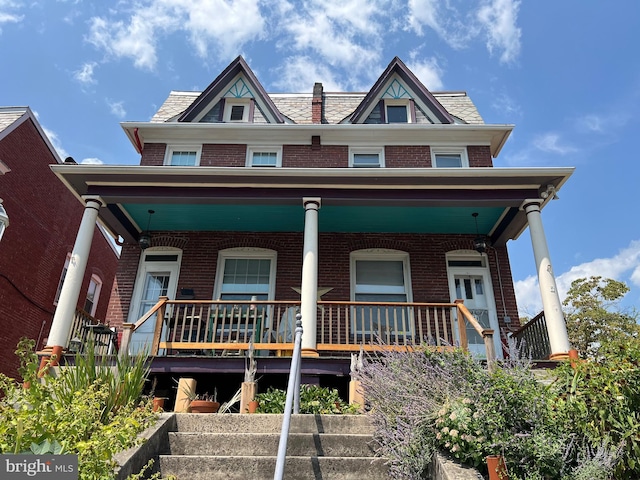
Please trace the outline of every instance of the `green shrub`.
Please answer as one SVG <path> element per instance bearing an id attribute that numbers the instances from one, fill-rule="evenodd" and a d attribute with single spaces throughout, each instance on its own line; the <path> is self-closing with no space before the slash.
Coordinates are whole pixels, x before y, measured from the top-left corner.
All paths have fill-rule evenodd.
<path id="1" fill-rule="evenodd" d="M 142 398 L 142 388 L 147 371 L 145 357 L 139 357 L 129 361 L 119 361 L 117 373 L 103 363 L 96 363 L 94 358 L 75 356 L 76 368 L 62 368 L 57 378 L 50 374 L 38 380 L 38 359 L 33 350 L 33 340 L 21 340 L 16 352 L 21 362 L 20 372 L 24 380 L 23 384 L 0 374 L 0 453 L 41 453 L 45 452 L 77 454 L 79 461 L 79 478 L 83 480 L 109 479 L 113 477 L 114 454 L 134 445 L 138 434 L 157 419 L 149 401 Z"/>
<path id="2" fill-rule="evenodd" d="M 347 404 L 341 399 L 337 390 L 315 385 L 301 385 L 300 402 L 300 414 L 353 414 L 357 413 L 358 407 Z M 258 400 L 258 406 L 257 413 L 284 413 L 286 398 L 286 391 L 270 387 L 267 391 L 256 395 L 256 400 Z"/>

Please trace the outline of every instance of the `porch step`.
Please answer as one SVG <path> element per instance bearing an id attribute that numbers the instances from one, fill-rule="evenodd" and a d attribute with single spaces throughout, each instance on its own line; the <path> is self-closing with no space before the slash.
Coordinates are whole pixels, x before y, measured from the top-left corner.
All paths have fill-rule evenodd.
<path id="1" fill-rule="evenodd" d="M 274 474 L 281 427 L 283 416 L 268 414 L 180 414 L 176 418 L 178 431 L 169 434 L 169 444 L 170 454 L 159 456 L 159 467 L 162 476 L 173 475 L 178 479 L 272 480 Z M 374 458 L 372 428 L 368 418 L 363 415 L 294 415 L 291 420 L 285 471 L 285 479 L 359 480 L 365 478 L 373 480 L 389 478 L 384 459 Z"/>

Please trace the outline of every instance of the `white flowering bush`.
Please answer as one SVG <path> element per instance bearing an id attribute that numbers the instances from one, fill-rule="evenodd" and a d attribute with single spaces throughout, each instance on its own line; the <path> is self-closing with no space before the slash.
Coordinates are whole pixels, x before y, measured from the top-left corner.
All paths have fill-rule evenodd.
<path id="1" fill-rule="evenodd" d="M 435 421 L 435 432 L 436 444 L 441 450 L 448 451 L 452 456 L 460 461 L 478 467 L 483 462 L 487 444 L 487 439 L 483 432 L 484 426 L 481 421 L 480 416 L 473 401 L 465 396 L 465 398 L 448 403 L 441 408 Z"/>

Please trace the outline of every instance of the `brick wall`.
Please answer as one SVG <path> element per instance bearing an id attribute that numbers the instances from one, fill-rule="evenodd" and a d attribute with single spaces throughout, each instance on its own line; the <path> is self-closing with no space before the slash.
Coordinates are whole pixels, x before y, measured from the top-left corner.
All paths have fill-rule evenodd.
<path id="1" fill-rule="evenodd" d="M 318 150 L 312 150 L 311 145 L 284 145 L 283 152 L 282 167 L 309 168 L 344 168 L 348 167 L 349 161 L 348 146 L 325 145 L 321 145 Z"/>
<path id="2" fill-rule="evenodd" d="M 359 249 L 382 248 L 399 250 L 409 253 L 413 299 L 417 302 L 450 302 L 445 253 L 453 250 L 472 249 L 473 236 L 463 235 L 367 234 L 355 233 L 351 234 L 321 233 L 319 237 L 319 260 L 318 287 L 334 287 L 322 300 L 348 301 L 350 297 L 350 253 Z M 276 300 L 300 300 L 299 295 L 291 289 L 301 285 L 301 264 L 303 245 L 303 236 L 301 232 L 283 233 L 195 232 L 180 232 L 180 237 L 188 240 L 183 243 L 183 253 L 178 288 L 192 288 L 197 299 L 212 299 L 218 253 L 222 249 L 237 247 L 255 247 L 271 249 L 277 251 Z M 127 317 L 130 303 L 133 284 L 139 260 L 140 251 L 137 246 L 124 246 L 107 319 L 113 324 L 119 324 Z M 517 319 L 517 309 L 506 247 L 488 251 L 493 290 L 499 318 L 503 319 L 502 294 L 504 290 L 507 313 L 513 320 Z M 496 253 L 499 257 L 502 285 L 501 290 L 495 261 Z M 165 239 L 171 239 L 171 233 L 166 233 Z M 504 328 L 509 325 L 500 324 Z"/>
<path id="3" fill-rule="evenodd" d="M 51 171 L 49 165 L 56 162 L 31 120 L 27 120 L 0 141 L 0 157 L 12 170 L 0 178 L 0 191 L 11 223 L 0 243 L 0 329 L 0 350 L 5 353 L 0 357 L 0 372 L 17 377 L 17 360 L 13 354 L 18 341 L 23 336 L 38 340 L 48 336 L 55 307 L 54 300 L 62 270 L 68 253 L 72 252 L 84 207 Z M 96 317 L 105 319 L 108 299 L 117 265 L 117 256 L 100 232 L 96 230 L 78 305 L 83 307 L 91 274 L 96 273 L 102 278 L 103 285 L 97 308 Z"/>
<path id="4" fill-rule="evenodd" d="M 164 160 L 166 151 L 166 144 L 152 143 L 145 143 L 141 158 L 140 165 L 151 166 L 160 166 L 164 164 Z"/>
<path id="5" fill-rule="evenodd" d="M 467 149 L 468 158 L 470 167 L 493 167 L 492 158 L 489 146 L 468 146 Z"/>
<path id="6" fill-rule="evenodd" d="M 385 166 L 388 168 L 395 168 L 399 167 L 410 168 L 426 168 L 431 167 L 431 155 L 429 146 L 385 146 Z"/>

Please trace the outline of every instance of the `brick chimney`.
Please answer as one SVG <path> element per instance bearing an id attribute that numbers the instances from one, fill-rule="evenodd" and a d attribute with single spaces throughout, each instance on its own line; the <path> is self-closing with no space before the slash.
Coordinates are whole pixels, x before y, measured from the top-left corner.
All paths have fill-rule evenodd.
<path id="1" fill-rule="evenodd" d="M 323 87 L 322 83 L 316 82 L 313 89 L 312 108 L 312 124 L 318 124 L 322 123 L 323 99 Z"/>

